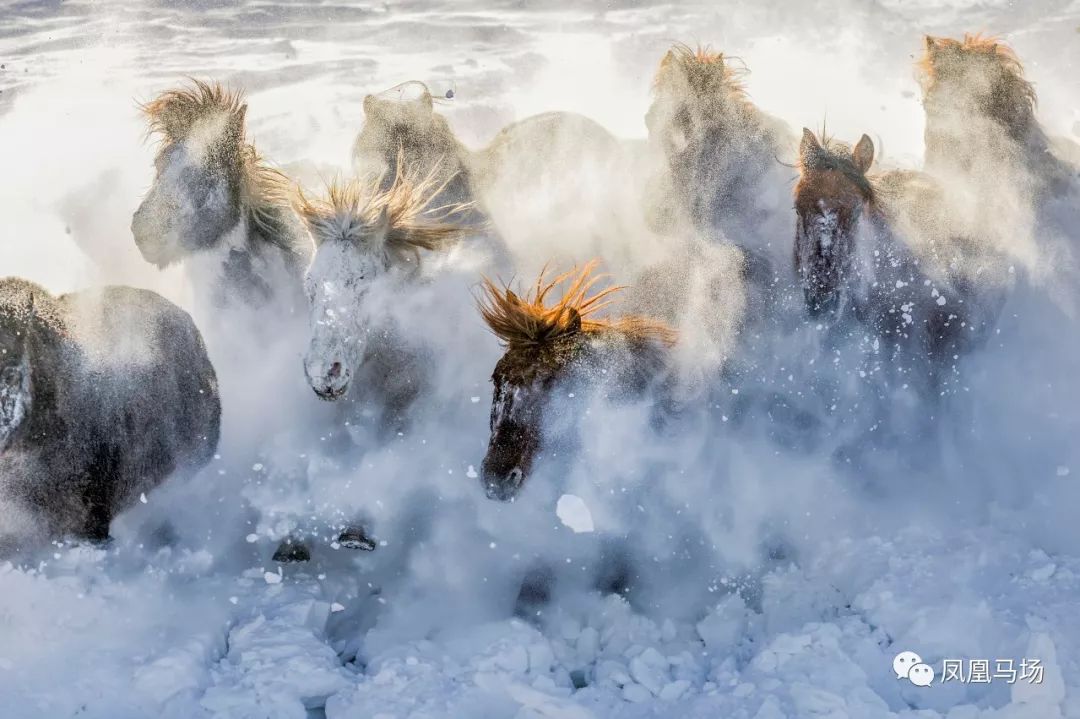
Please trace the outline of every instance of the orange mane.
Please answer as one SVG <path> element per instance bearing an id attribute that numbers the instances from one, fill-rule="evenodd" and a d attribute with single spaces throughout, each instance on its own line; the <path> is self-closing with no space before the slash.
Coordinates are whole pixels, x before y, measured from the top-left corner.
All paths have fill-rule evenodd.
<path id="1" fill-rule="evenodd" d="M 654 92 L 659 92 L 678 74 L 685 78 L 691 87 L 700 92 L 714 92 L 723 90 L 738 95 L 741 99 L 745 94 L 745 89 L 740 79 L 745 70 L 741 67 L 735 68 L 730 66 L 722 52 L 715 52 L 708 46 L 699 46 L 695 49 L 680 43 L 672 46 L 664 56 L 661 61 L 653 82 Z"/>
<path id="2" fill-rule="evenodd" d="M 997 87 L 1003 96 L 1033 112 L 1037 101 L 1035 90 L 1025 78 L 1022 64 L 1014 50 L 998 38 L 979 34 L 965 34 L 962 40 L 929 36 L 925 37 L 924 53 L 916 63 L 924 93 L 930 92 L 940 80 L 943 67 L 960 62 L 983 62 L 999 71 L 997 78 Z"/>
<path id="3" fill-rule="evenodd" d="M 515 348 L 543 346 L 559 338 L 579 332 L 593 333 L 605 330 L 614 330 L 642 340 L 654 340 L 669 346 L 676 341 L 675 331 L 660 323 L 638 316 L 625 316 L 617 318 L 591 319 L 591 315 L 611 304 L 609 297 L 624 287 L 612 286 L 593 293 L 592 289 L 608 275 L 593 274 L 598 263 L 594 259 L 580 269 L 574 268 L 545 282 L 546 270 L 541 273 L 531 293 L 521 297 L 506 285 L 499 287 L 487 277 L 482 278 L 482 296 L 477 302 L 479 311 L 492 332 L 509 347 Z M 547 297 L 558 285 L 566 285 L 559 300 L 551 305 L 544 304 Z"/>

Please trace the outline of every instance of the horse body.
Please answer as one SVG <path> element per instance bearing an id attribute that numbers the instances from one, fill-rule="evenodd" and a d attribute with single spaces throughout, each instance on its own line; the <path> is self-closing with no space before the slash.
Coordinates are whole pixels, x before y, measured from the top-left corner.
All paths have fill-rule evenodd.
<path id="1" fill-rule="evenodd" d="M 533 295 L 522 298 L 507 288 L 500 289 L 485 280 L 481 312 L 492 331 L 507 345 L 507 351 L 497 364 L 492 377 L 494 385 L 488 449 L 481 467 L 481 482 L 489 498 L 504 500 L 515 498 L 540 457 L 560 442 L 550 431 L 556 423 L 556 413 L 572 414 L 575 405 L 596 394 L 613 403 L 641 397 L 664 380 L 675 334 L 662 325 L 635 316 L 612 321 L 593 321 L 585 318 L 606 304 L 602 300 L 617 287 L 589 295 L 598 278 L 590 277 L 593 265 L 589 264 L 580 272 L 571 271 L 544 285 L 542 276 Z M 574 276 L 560 301 L 549 307 L 544 304 L 547 293 Z M 568 398 L 569 405 L 553 401 L 556 396 Z"/>
<path id="2" fill-rule="evenodd" d="M 37 285 L 11 278 L 0 281 L 0 332 L 5 348 L 0 407 L 0 493 L 27 517 L 33 533 L 47 537 L 75 536 L 97 540 L 107 539 L 110 519 L 173 474 L 191 475 L 208 462 L 216 448 L 221 420 L 216 377 L 196 328 L 186 313 L 152 292 L 125 287 L 111 287 L 53 297 Z"/>

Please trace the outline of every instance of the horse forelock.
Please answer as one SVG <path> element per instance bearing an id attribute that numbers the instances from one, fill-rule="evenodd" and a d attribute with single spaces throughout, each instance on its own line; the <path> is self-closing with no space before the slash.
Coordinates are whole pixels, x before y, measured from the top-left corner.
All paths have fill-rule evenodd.
<path id="1" fill-rule="evenodd" d="M 414 255 L 420 250 L 445 250 L 452 243 L 477 230 L 466 224 L 463 217 L 472 209 L 472 203 L 457 203 L 430 208 L 431 201 L 450 180 L 438 181 L 439 163 L 425 176 L 420 177 L 404 168 L 404 159 L 399 155 L 394 181 L 388 189 L 382 189 L 382 177 L 347 181 L 335 180 L 329 184 L 325 198 L 309 198 L 298 192 L 297 211 L 308 227 L 316 246 L 328 241 L 341 240 L 360 244 L 375 242 L 390 255 Z"/>
<path id="2" fill-rule="evenodd" d="M 176 142 L 184 140 L 196 122 L 216 114 L 222 114 L 240 121 L 241 128 L 246 105 L 242 92 L 229 90 L 216 82 L 206 82 L 191 78 L 189 86 L 169 90 L 139 107 L 148 119 L 150 132 L 160 134 L 166 142 Z"/>
<path id="3" fill-rule="evenodd" d="M 654 95 L 660 96 L 681 90 L 683 82 L 693 93 L 713 97 L 719 96 L 735 100 L 746 101 L 746 94 L 742 78 L 747 72 L 745 66 L 731 64 L 733 59 L 713 50 L 708 46 L 699 46 L 695 49 L 680 43 L 672 46 L 662 59 L 653 82 Z"/>
<path id="4" fill-rule="evenodd" d="M 546 270 L 540 274 L 533 289 L 521 296 L 506 285 L 499 286 L 487 277 L 482 278 L 481 295 L 477 300 L 478 309 L 490 330 L 510 349 L 538 349 L 550 346 L 562 339 L 575 335 L 594 335 L 615 332 L 636 343 L 655 343 L 669 347 L 676 341 L 675 331 L 659 322 L 638 316 L 597 319 L 592 315 L 611 304 L 610 296 L 623 288 L 619 286 L 610 286 L 601 290 L 593 289 L 608 276 L 593 274 L 598 262 L 590 261 L 581 268 L 574 268 L 545 282 Z M 546 301 L 548 296 L 558 286 L 563 286 L 560 299 L 550 304 Z"/>
<path id="5" fill-rule="evenodd" d="M 877 193 L 873 180 L 855 165 L 851 148 L 844 143 L 837 142 L 823 135 L 819 148 L 809 155 L 800 154 L 798 161 L 800 177 L 795 190 L 797 196 L 804 192 L 816 192 L 826 195 L 825 178 L 841 178 L 868 203 L 876 202 Z"/>

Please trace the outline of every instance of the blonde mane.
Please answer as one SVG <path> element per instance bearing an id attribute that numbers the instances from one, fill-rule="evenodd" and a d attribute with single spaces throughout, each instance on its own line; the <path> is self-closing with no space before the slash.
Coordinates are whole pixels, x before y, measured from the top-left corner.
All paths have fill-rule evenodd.
<path id="1" fill-rule="evenodd" d="M 328 241 L 340 240 L 362 244 L 380 235 L 379 230 L 385 228 L 385 249 L 393 255 L 409 254 L 416 256 L 420 250 L 444 250 L 450 244 L 477 231 L 477 227 L 465 223 L 465 216 L 473 207 L 473 203 L 458 203 L 432 208 L 427 207 L 449 180 L 440 183 L 438 177 L 441 163 L 437 163 L 427 175 L 422 178 L 403 169 L 406 164 L 400 152 L 394 181 L 388 189 L 380 190 L 384 177 L 378 176 L 367 180 L 333 181 L 329 184 L 325 198 L 308 198 L 299 188 L 297 194 L 297 211 L 307 226 L 316 246 Z"/>
<path id="2" fill-rule="evenodd" d="M 715 52 L 708 46 L 699 46 L 695 49 L 681 43 L 677 43 L 671 47 L 661 60 L 653 82 L 654 94 L 660 94 L 676 82 L 677 77 L 685 78 L 687 84 L 697 93 L 709 94 L 716 93 L 725 93 L 742 101 L 746 101 L 746 92 L 741 78 L 746 72 L 745 67 L 733 67 L 722 52 Z"/>
<path id="3" fill-rule="evenodd" d="M 185 139 L 195 122 L 214 112 L 223 113 L 242 122 L 246 107 L 242 92 L 227 90 L 218 82 L 209 83 L 189 78 L 190 86 L 166 91 L 153 100 L 139 106 L 148 120 L 150 133 L 159 133 L 168 142 L 176 142 Z"/>
<path id="4" fill-rule="evenodd" d="M 540 347 L 576 332 L 591 333 L 612 330 L 639 340 L 652 340 L 669 346 L 675 343 L 675 332 L 664 325 L 639 316 L 626 316 L 613 319 L 590 319 L 591 315 L 611 304 L 609 297 L 624 287 L 612 286 L 593 293 L 593 288 L 608 276 L 593 274 L 598 264 L 594 259 L 580 269 L 574 268 L 545 282 L 546 270 L 541 272 L 532 291 L 521 297 L 506 285 L 499 287 L 487 277 L 482 278 L 482 296 L 477 301 L 479 311 L 490 329 L 503 343 L 512 348 Z M 554 288 L 565 283 L 561 298 L 550 306 L 544 303 Z"/>
<path id="5" fill-rule="evenodd" d="M 948 69 L 962 63 L 970 64 L 981 63 L 994 72 L 992 105 L 989 109 L 990 114 L 1014 131 L 1025 129 L 1024 125 L 1034 121 L 1037 98 L 1033 85 L 1025 78 L 1022 64 L 1013 49 L 999 39 L 978 34 L 965 34 L 962 40 L 926 36 L 924 54 L 916 64 L 925 96 L 930 94 L 937 88 Z"/>

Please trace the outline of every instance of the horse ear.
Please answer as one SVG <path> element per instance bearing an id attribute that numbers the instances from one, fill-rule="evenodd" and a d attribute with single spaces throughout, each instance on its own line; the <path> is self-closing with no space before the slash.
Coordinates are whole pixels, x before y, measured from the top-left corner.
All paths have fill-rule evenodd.
<path id="1" fill-rule="evenodd" d="M 804 127 L 799 151 L 801 162 L 804 166 L 811 166 L 818 153 L 822 151 L 822 147 L 813 132 Z"/>
<path id="2" fill-rule="evenodd" d="M 924 35 L 925 51 L 928 56 L 933 56 L 938 49 L 937 39 L 930 35 Z"/>
<path id="3" fill-rule="evenodd" d="M 433 98 L 430 92 L 425 91 L 419 100 L 428 112 L 433 112 Z"/>
<path id="4" fill-rule="evenodd" d="M 568 310 L 567 333 L 574 333 L 580 331 L 582 324 L 582 319 L 580 313 L 577 309 L 570 307 Z"/>
<path id="5" fill-rule="evenodd" d="M 853 161 L 857 168 L 864 174 L 869 170 L 874 158 L 874 147 L 870 138 L 864 133 L 853 150 Z"/>
<path id="6" fill-rule="evenodd" d="M 376 100 L 373 95 L 369 95 L 364 96 L 363 105 L 363 109 L 366 116 L 370 116 L 374 114 L 376 105 Z"/>

